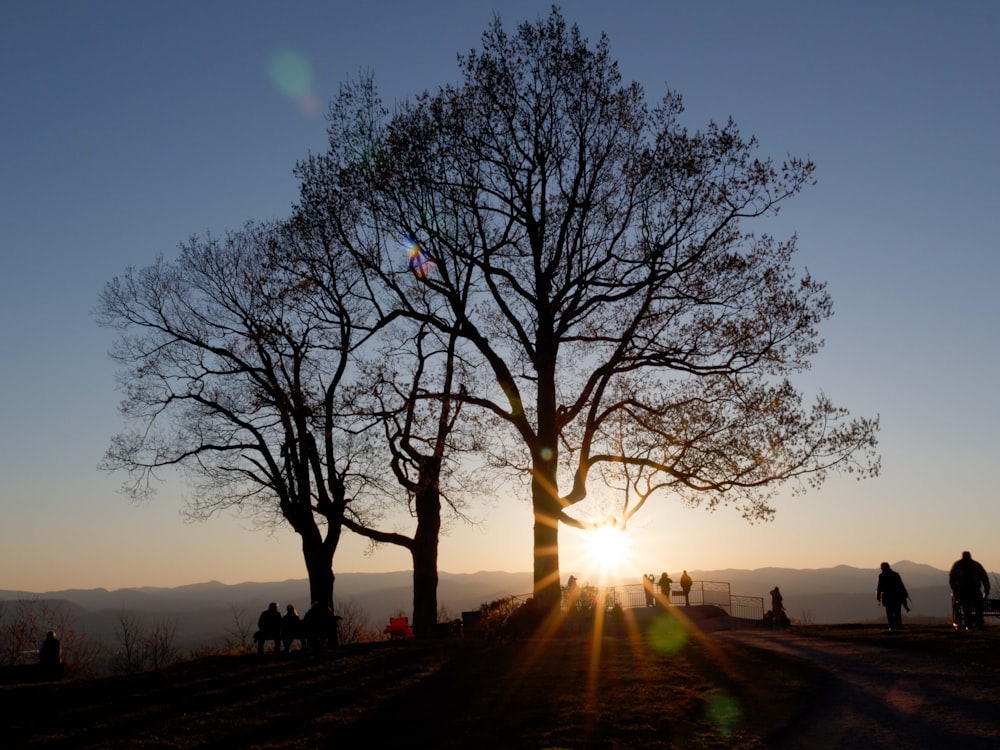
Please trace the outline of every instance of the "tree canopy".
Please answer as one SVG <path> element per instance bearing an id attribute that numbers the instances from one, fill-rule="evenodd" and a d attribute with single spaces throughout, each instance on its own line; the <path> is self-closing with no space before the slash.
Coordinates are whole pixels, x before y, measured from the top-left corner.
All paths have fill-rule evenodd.
<path id="1" fill-rule="evenodd" d="M 821 347 L 820 326 L 833 312 L 826 286 L 796 266 L 796 238 L 778 239 L 753 229 L 814 180 L 809 159 L 770 160 L 730 121 L 691 131 L 684 125 L 682 99 L 670 90 L 651 106 L 639 84 L 624 81 L 604 35 L 593 45 L 554 8 L 548 16 L 507 32 L 498 18 L 485 30 L 480 48 L 460 57 L 461 81 L 386 109 L 370 75 L 345 84 L 330 108 L 329 149 L 297 164 L 301 196 L 289 220 L 188 241 L 177 259 L 126 272 L 108 284 L 100 300 L 101 321 L 122 334 L 112 355 L 122 364 L 123 411 L 135 428 L 114 438 L 104 466 L 129 472 L 128 492 L 141 498 L 158 470 L 176 465 L 188 471 L 199 489 L 189 511 L 197 516 L 232 507 L 283 519 L 301 536 L 314 599 L 332 602 L 332 559 L 343 527 L 411 549 L 414 558 L 415 610 L 423 626 L 432 624 L 441 509 L 457 512 L 474 498 L 461 478 L 474 457 L 487 456 L 490 467 L 521 477 L 534 512 L 532 543 L 536 600 L 547 610 L 560 604 L 559 525 L 623 527 L 653 497 L 706 506 L 733 505 L 750 521 L 770 519 L 777 490 L 821 485 L 830 471 L 876 476 L 878 418 L 855 417 L 821 393 L 810 403 L 795 382 Z M 381 506 L 393 493 L 403 496 L 418 525 L 413 535 L 377 528 Z M 598 486 L 611 489 L 612 504 L 588 514 L 580 504 Z"/>
<path id="2" fill-rule="evenodd" d="M 831 469 L 875 475 L 877 419 L 855 418 L 822 395 L 809 405 L 790 378 L 807 367 L 820 346 L 819 326 L 833 311 L 825 285 L 794 267 L 795 237 L 783 241 L 748 230 L 748 223 L 771 214 L 812 181 L 813 163 L 791 157 L 779 164 L 757 155 L 757 141 L 742 136 L 733 121 L 691 132 L 681 124 L 682 99 L 671 91 L 650 108 L 638 83 L 624 83 L 604 36 L 593 46 L 554 9 L 548 17 L 507 33 L 498 18 L 484 33 L 481 49 L 460 57 L 462 81 L 385 110 L 369 77 L 347 85 L 331 108 L 330 149 L 300 165 L 302 217 L 347 248 L 392 312 L 461 336 L 480 376 L 461 385 L 461 399 L 489 418 L 499 436 L 495 460 L 528 476 L 534 515 L 535 594 L 549 607 L 559 601 L 558 526 L 606 523 L 606 518 L 581 518 L 574 508 L 597 481 L 622 489 L 612 520 L 621 525 L 656 492 L 694 504 L 735 504 L 749 520 L 770 518 L 772 493 L 787 483 L 819 485 Z M 404 237 L 432 264 L 427 274 L 412 274 L 400 250 Z"/>
<path id="3" fill-rule="evenodd" d="M 146 269 L 130 268 L 107 284 L 99 300 L 99 320 L 121 333 L 112 354 L 122 367 L 120 376 L 125 394 L 121 407 L 130 427 L 114 437 L 101 466 L 127 473 L 126 492 L 139 500 L 151 494 L 158 471 L 175 467 L 186 472 L 197 490 L 188 503 L 188 514 L 199 519 L 225 509 L 234 509 L 265 521 L 285 520 L 301 538 L 313 601 L 332 606 L 332 561 L 349 503 L 367 485 L 372 471 L 363 439 L 364 421 L 348 416 L 340 400 L 351 353 L 370 332 L 363 323 L 368 312 L 354 304 L 349 273 L 327 281 L 326 295 L 285 270 L 284 259 L 302 255 L 301 238 L 286 225 L 250 224 L 221 238 L 195 237 L 183 244 L 176 260 L 159 259 Z"/>

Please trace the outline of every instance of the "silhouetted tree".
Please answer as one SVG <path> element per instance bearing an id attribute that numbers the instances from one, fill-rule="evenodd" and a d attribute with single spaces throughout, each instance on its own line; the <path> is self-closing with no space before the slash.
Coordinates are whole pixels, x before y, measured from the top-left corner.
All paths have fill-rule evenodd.
<path id="1" fill-rule="evenodd" d="M 386 488 L 385 495 L 392 497 L 404 489 L 408 511 L 416 522 L 412 534 L 381 529 L 355 523 L 349 516 L 344 525 L 376 543 L 388 543 L 404 547 L 410 552 L 413 566 L 413 631 L 418 639 L 433 638 L 437 619 L 438 556 L 444 509 L 452 516 L 468 521 L 463 514 L 464 495 L 470 491 L 466 474 L 455 465 L 460 461 L 469 462 L 477 447 L 473 434 L 458 427 L 460 401 L 454 395 L 455 382 L 465 370 L 456 350 L 458 338 L 454 332 L 439 337 L 434 329 L 426 329 L 386 347 L 380 355 L 367 363 L 366 393 L 358 395 L 357 403 L 362 413 L 377 419 L 384 441 L 382 448 L 388 455 L 388 465 L 397 485 L 396 491 Z M 478 492 L 488 491 L 488 486 L 480 482 Z"/>
<path id="2" fill-rule="evenodd" d="M 343 525 L 377 545 L 385 543 L 406 547 L 413 562 L 413 630 L 418 638 L 433 637 L 437 613 L 438 553 L 444 510 L 451 516 L 466 519 L 460 510 L 464 504 L 461 492 L 467 471 L 455 471 L 460 460 L 468 467 L 477 445 L 473 431 L 458 428 L 459 402 L 453 393 L 457 379 L 467 373 L 457 346 L 460 340 L 455 331 L 441 332 L 435 327 L 411 321 L 384 307 L 377 279 L 355 292 L 364 298 L 381 333 L 364 352 L 359 352 L 355 362 L 361 374 L 347 399 L 358 422 L 368 421 L 372 428 L 365 433 L 370 458 L 383 469 L 381 476 L 374 470 L 365 488 L 367 517 L 359 517 L 349 508 Z M 312 236 L 311 254 L 288 259 L 290 272 L 301 276 L 303 284 L 311 287 L 316 305 L 323 305 L 327 287 L 325 279 L 336 276 L 344 261 L 341 238 L 345 229 L 331 232 L 327 224 L 301 210 L 294 221 L 301 231 Z M 373 521 L 372 507 L 381 507 L 389 514 L 402 498 L 416 525 L 411 532 L 381 527 Z M 338 223 L 351 225 L 356 218 L 357 202 L 346 201 L 335 185 L 322 208 Z"/>
<path id="3" fill-rule="evenodd" d="M 197 519 L 231 508 L 267 523 L 285 522 L 300 536 L 312 600 L 332 607 L 334 578 L 332 561 L 342 533 L 342 519 L 355 491 L 364 484 L 364 454 L 358 452 L 355 424 L 344 424 L 338 396 L 348 374 L 351 349 L 364 333 L 360 324 L 366 311 L 355 306 L 350 287 L 357 279 L 344 264 L 336 277 L 326 278 L 322 307 L 315 304 L 315 289 L 282 269 L 287 258 L 303 255 L 302 238 L 289 225 L 250 225 L 219 238 L 207 236 L 183 243 L 175 261 L 160 259 L 145 269 L 130 268 L 106 285 L 99 302 L 99 321 L 120 333 L 111 355 L 122 367 L 120 378 L 126 394 L 120 408 L 132 428 L 114 437 L 101 466 L 128 473 L 125 491 L 138 500 L 150 494 L 158 471 L 176 466 L 186 472 L 197 488 L 186 511 Z"/>
<path id="4" fill-rule="evenodd" d="M 750 520 L 770 518 L 773 493 L 790 480 L 796 488 L 820 484 L 832 468 L 865 476 L 877 474 L 877 419 L 855 419 L 821 394 L 810 407 L 788 377 L 806 368 L 821 344 L 817 326 L 833 312 L 825 285 L 794 269 L 795 238 L 783 242 L 745 230 L 747 221 L 769 215 L 812 180 L 813 163 L 792 157 L 779 165 L 756 156 L 756 140 L 743 138 L 733 121 L 691 133 L 680 124 L 681 98 L 670 91 L 651 109 L 639 84 L 624 84 L 604 36 L 592 47 L 556 10 L 508 35 L 497 18 L 484 34 L 481 49 L 459 58 L 463 80 L 399 105 L 390 117 L 369 78 L 347 85 L 331 110 L 330 151 L 301 165 L 303 214 L 324 223 L 378 283 L 381 306 L 444 332 L 456 330 L 478 359 L 472 365 L 491 379 L 461 383 L 461 400 L 492 416 L 503 446 L 495 458 L 531 478 L 535 596 L 545 609 L 559 606 L 558 525 L 623 524 L 653 493 L 668 491 L 692 505 L 734 504 Z M 576 507 L 596 482 L 622 488 L 617 505 L 588 518 Z M 434 262 L 427 274 L 412 274 L 400 249 L 400 237 L 412 238 Z"/>

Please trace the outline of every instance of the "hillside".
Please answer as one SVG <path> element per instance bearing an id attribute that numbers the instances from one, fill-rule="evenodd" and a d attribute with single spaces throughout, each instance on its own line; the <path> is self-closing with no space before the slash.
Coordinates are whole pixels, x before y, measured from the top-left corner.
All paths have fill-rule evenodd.
<path id="1" fill-rule="evenodd" d="M 592 653 L 584 638 L 557 639 L 542 646 L 535 641 L 492 645 L 454 641 L 364 644 L 321 653 L 297 652 L 279 656 L 214 656 L 181 663 L 156 673 L 39 685 L 0 686 L 0 735 L 8 747 L 64 748 L 309 748 L 334 746 L 467 748 L 558 747 L 730 747 L 735 739 L 755 748 L 776 727 L 784 726 L 808 697 L 806 688 L 816 680 L 816 670 L 794 658 L 763 658 L 754 652 L 718 643 L 713 646 L 691 639 L 683 649 L 674 625 L 664 624 L 673 646 L 664 649 L 662 634 L 643 649 L 628 638 L 608 638 Z M 736 678 L 729 672 L 755 676 L 753 680 Z"/>
<path id="2" fill-rule="evenodd" d="M 915 626 L 900 634 L 886 634 L 884 627 L 848 625 L 774 630 L 719 616 L 691 622 L 660 613 L 647 621 L 645 630 L 634 628 L 598 639 L 582 634 L 486 644 L 480 641 L 383 642 L 274 656 L 212 656 L 185 661 L 159 671 L 134 675 L 38 684 L 0 685 L 0 734 L 6 747 L 94 749 L 235 747 L 286 750 L 335 746 L 467 748 L 786 748 L 820 747 L 883 750 L 901 747 L 994 748 L 1000 736 L 996 723 L 998 653 L 996 630 L 959 634 L 946 626 Z M 722 630 L 701 630 L 711 622 Z"/>

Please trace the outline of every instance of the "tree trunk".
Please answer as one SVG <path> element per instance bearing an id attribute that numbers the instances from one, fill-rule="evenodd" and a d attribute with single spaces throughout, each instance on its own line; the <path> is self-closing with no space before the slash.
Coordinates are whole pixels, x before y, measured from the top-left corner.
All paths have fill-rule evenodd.
<path id="1" fill-rule="evenodd" d="M 438 555 L 441 514 L 440 496 L 437 487 L 437 473 L 432 477 L 423 476 L 415 501 L 417 516 L 417 525 L 411 549 L 413 564 L 413 629 L 416 639 L 433 639 L 437 619 Z M 423 473 L 428 469 L 422 467 Z"/>
<path id="2" fill-rule="evenodd" d="M 538 377 L 537 410 L 538 417 L 537 436 L 538 442 L 532 449 L 532 478 L 531 487 L 534 516 L 534 598 L 543 618 L 561 607 L 561 595 L 558 541 L 559 524 L 558 459 L 559 430 L 557 426 L 556 363 L 555 336 L 551 334 L 550 315 L 540 315 L 538 348 L 546 356 L 540 356 L 537 363 Z M 542 331 L 550 331 L 546 336 Z"/>
<path id="3" fill-rule="evenodd" d="M 533 594 L 540 611 L 544 616 L 559 608 L 561 604 L 561 591 L 558 544 L 558 507 L 549 488 L 555 480 L 554 474 L 548 483 L 544 478 L 538 478 L 537 470 L 532 483 L 532 496 L 534 515 L 534 561 Z"/>
<path id="4" fill-rule="evenodd" d="M 335 577 L 332 567 L 333 552 L 321 542 L 311 541 L 303 534 L 302 541 L 302 548 L 308 576 L 311 601 L 307 605 L 305 609 L 317 602 L 323 607 L 333 608 L 333 594 Z"/>
<path id="5" fill-rule="evenodd" d="M 437 559 L 437 543 L 433 542 L 429 544 L 415 544 L 412 551 L 413 569 L 413 629 L 416 639 L 429 639 L 433 637 L 437 618 L 437 590 L 438 582 Z"/>

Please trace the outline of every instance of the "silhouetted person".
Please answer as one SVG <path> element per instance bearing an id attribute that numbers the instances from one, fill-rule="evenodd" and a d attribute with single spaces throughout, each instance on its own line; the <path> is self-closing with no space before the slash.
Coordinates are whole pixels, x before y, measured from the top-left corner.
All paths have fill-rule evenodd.
<path id="1" fill-rule="evenodd" d="M 905 606 L 909 612 L 906 602 L 909 596 L 901 577 L 897 572 L 891 569 L 889 563 L 881 562 L 881 571 L 878 577 L 876 596 L 877 600 L 885 609 L 890 630 L 898 630 L 902 627 L 901 610 Z"/>
<path id="2" fill-rule="evenodd" d="M 670 589 L 672 581 L 666 572 L 662 572 L 658 582 L 660 593 L 663 598 L 663 605 L 665 606 L 669 603 Z"/>
<path id="3" fill-rule="evenodd" d="M 280 652 L 281 629 L 282 619 L 277 602 L 271 602 L 267 610 L 261 613 L 258 619 L 257 646 L 258 654 L 262 655 L 264 651 L 266 641 L 271 640 L 274 642 L 274 653 Z"/>
<path id="4" fill-rule="evenodd" d="M 289 652 L 292 641 L 298 639 L 302 644 L 301 621 L 297 612 L 292 604 L 286 605 L 286 614 L 282 617 L 281 624 L 281 637 L 285 652 Z"/>
<path id="5" fill-rule="evenodd" d="M 338 639 L 337 624 L 341 618 L 334 615 L 331 609 L 318 602 L 314 602 L 303 619 L 303 628 L 307 646 L 313 649 L 317 648 L 334 647 L 338 645 Z"/>
<path id="6" fill-rule="evenodd" d="M 643 589 L 645 597 L 645 601 L 646 607 L 651 607 L 655 606 L 654 590 L 655 586 L 655 575 L 651 573 L 643 576 Z"/>
<path id="7" fill-rule="evenodd" d="M 48 631 L 45 638 L 38 651 L 39 663 L 42 667 L 49 668 L 58 668 L 61 664 L 61 644 L 54 631 Z"/>
<path id="8" fill-rule="evenodd" d="M 771 622 L 777 626 L 783 626 L 789 624 L 790 620 L 787 616 L 783 603 L 783 597 L 780 591 L 779 587 L 775 586 L 773 590 L 769 592 L 771 597 L 772 604 L 771 613 Z"/>
<path id="9" fill-rule="evenodd" d="M 683 570 L 680 580 L 680 584 L 682 589 L 685 601 L 685 606 L 690 606 L 689 597 L 693 582 L 686 570 Z"/>
<path id="10" fill-rule="evenodd" d="M 562 603 L 563 608 L 572 608 L 579 596 L 577 579 L 574 575 L 570 575 L 567 581 L 566 588 L 563 590 Z"/>
<path id="11" fill-rule="evenodd" d="M 973 559 L 970 552 L 964 551 L 960 559 L 953 564 L 949 574 L 949 584 L 955 598 L 958 602 L 961 609 L 965 627 L 984 627 L 983 613 L 984 603 L 984 598 L 988 597 L 990 592 L 990 583 L 989 578 L 983 566 Z"/>

